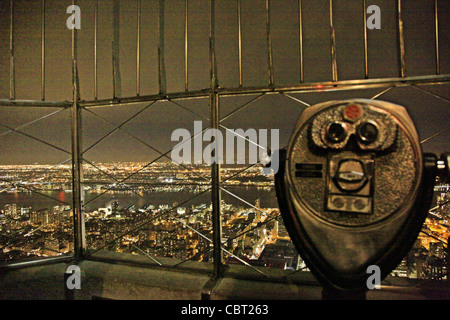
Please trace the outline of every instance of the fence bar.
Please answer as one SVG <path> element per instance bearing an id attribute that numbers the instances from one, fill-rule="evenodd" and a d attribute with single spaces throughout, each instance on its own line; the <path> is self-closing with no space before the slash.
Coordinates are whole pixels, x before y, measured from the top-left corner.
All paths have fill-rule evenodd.
<path id="1" fill-rule="evenodd" d="M 113 13 L 113 49 L 112 47 L 113 55 L 113 97 L 115 98 L 121 95 L 121 86 L 120 63 L 120 5 L 120 0 L 114 0 Z"/>
<path id="2" fill-rule="evenodd" d="M 113 50 L 112 57 L 112 79 L 113 95 L 113 99 L 115 99 L 117 98 L 116 91 L 116 76 L 115 59 L 115 54 Z"/>
<path id="3" fill-rule="evenodd" d="M 136 29 L 137 37 L 137 46 L 136 51 L 137 49 L 136 58 L 136 96 L 140 96 L 140 38 L 141 18 L 141 0 L 137 0 L 137 31 Z"/>
<path id="4" fill-rule="evenodd" d="M 298 4 L 299 8 L 299 50 L 300 78 L 300 83 L 304 83 L 304 73 L 303 54 L 303 30 L 302 11 L 302 0 L 299 0 Z"/>
<path id="5" fill-rule="evenodd" d="M 98 76 L 97 71 L 98 73 L 97 61 L 98 63 L 97 54 L 97 50 L 98 30 L 98 0 L 96 0 L 94 10 L 94 100 L 98 100 L 98 81 L 97 83 Z"/>
<path id="6" fill-rule="evenodd" d="M 220 179 L 220 165 L 217 161 L 213 161 L 211 165 L 211 186 L 212 216 L 213 240 L 214 274 L 215 277 L 221 277 L 223 270 L 223 255 L 221 245 L 222 237 L 221 202 Z M 211 9 L 210 32 L 210 79 L 211 83 L 210 106 L 210 127 L 219 130 L 219 96 L 216 91 L 218 82 L 216 72 L 215 41 L 215 0 L 210 0 Z M 217 144 L 217 140 L 215 140 L 215 157 L 219 149 Z"/>
<path id="7" fill-rule="evenodd" d="M 184 73 L 185 79 L 185 91 L 187 92 L 189 87 L 188 84 L 188 0 L 185 0 L 185 16 L 184 35 L 184 42 L 185 40 L 184 47 L 184 59 L 185 75 Z"/>
<path id="8" fill-rule="evenodd" d="M 370 78 L 369 77 L 368 62 L 368 44 L 367 25 L 367 13 L 366 0 L 363 0 L 363 21 L 364 45 L 364 66 L 365 72 L 364 70 L 365 78 L 366 79 Z"/>
<path id="9" fill-rule="evenodd" d="M 72 32 L 72 75 L 73 97 L 73 102 L 71 112 L 72 151 L 72 181 L 73 203 L 74 238 L 74 254 L 76 259 L 79 260 L 83 258 L 84 244 L 84 217 L 82 211 L 82 198 L 83 200 L 81 184 L 82 175 L 81 154 L 81 109 L 78 103 L 79 99 L 78 71 L 77 70 L 77 29 L 73 27 Z M 73 0 L 73 5 L 75 5 L 75 0 Z"/>
<path id="10" fill-rule="evenodd" d="M 343 80 L 334 82 L 330 81 L 324 82 L 310 82 L 292 86 L 284 86 L 269 88 L 265 86 L 261 87 L 225 88 L 217 88 L 215 91 L 221 96 L 253 95 L 258 94 L 276 94 L 290 92 L 290 93 L 313 92 L 353 90 L 356 89 L 370 89 L 383 88 L 395 86 L 428 85 L 438 85 L 450 82 L 450 75 L 445 74 L 443 75 L 421 76 L 414 76 L 402 78 L 381 78 L 350 80 Z M 147 95 L 138 97 L 125 97 L 118 99 L 108 99 L 89 101 L 80 101 L 78 104 L 84 108 L 107 107 L 105 106 L 135 104 L 144 102 L 153 101 L 189 99 L 202 99 L 210 96 L 211 89 L 185 92 L 185 91 L 171 93 Z M 54 105 L 57 107 L 67 107 L 67 102 L 44 103 L 40 100 L 36 101 L 20 100 L 15 101 L 0 99 L 0 106 L 10 106 L 14 105 L 29 106 L 41 106 Z"/>
<path id="11" fill-rule="evenodd" d="M 165 23 L 164 21 L 165 7 L 164 0 L 159 0 L 159 34 L 158 57 L 158 63 L 159 85 L 159 93 L 162 94 L 166 93 L 166 83 L 165 68 L 164 45 L 164 27 Z"/>
<path id="12" fill-rule="evenodd" d="M 15 73 L 14 52 L 14 1 L 10 0 L 10 51 L 10 90 L 9 94 L 10 100 L 14 100 L 15 98 Z"/>
<path id="13" fill-rule="evenodd" d="M 237 0 L 237 12 L 238 32 L 238 61 L 239 81 L 239 87 L 242 87 L 243 83 L 242 78 L 242 38 L 241 19 L 241 0 Z"/>
<path id="14" fill-rule="evenodd" d="M 268 69 L 269 81 L 268 83 L 270 87 L 274 85 L 273 66 L 273 57 L 272 46 L 271 33 L 270 12 L 270 0 L 266 0 L 266 26 L 267 40 L 268 60 Z"/>
<path id="15" fill-rule="evenodd" d="M 435 0 L 434 4 L 435 14 L 435 39 L 436 67 L 436 74 L 439 75 L 440 73 L 440 63 L 439 44 L 439 28 L 438 9 L 438 0 Z"/>
<path id="16" fill-rule="evenodd" d="M 42 0 L 41 13 L 41 98 L 43 102 L 45 99 L 45 0 Z"/>
<path id="17" fill-rule="evenodd" d="M 390 87 L 389 87 L 378 93 L 370 98 L 372 100 L 378 99 L 378 98 L 394 88 L 396 87 L 394 86 Z"/>
<path id="18" fill-rule="evenodd" d="M 220 183 L 221 179 L 220 172 L 221 168 L 219 163 L 214 162 L 211 166 L 211 175 L 212 179 L 211 183 L 212 189 L 211 193 L 212 201 L 212 216 L 213 232 L 214 272 L 217 277 L 221 276 L 223 267 L 223 256 L 221 248 L 222 234 L 222 227 L 221 196 Z M 219 129 L 219 95 L 215 93 L 210 97 L 211 128 Z M 215 149 L 216 157 L 220 146 L 215 145 Z"/>
<path id="19" fill-rule="evenodd" d="M 405 78 L 406 74 L 406 63 L 405 56 L 404 35 L 403 22 L 402 15 L 402 11 L 401 0 L 397 0 L 397 4 L 398 32 L 399 50 L 400 70 L 400 76 Z"/>
<path id="20" fill-rule="evenodd" d="M 60 102 L 62 101 L 53 101 L 31 100 L 18 100 L 0 99 L 0 107 L 4 106 L 33 107 L 42 107 L 63 108 L 71 107 L 72 103 L 67 101 Z"/>
<path id="21" fill-rule="evenodd" d="M 331 37 L 330 35 L 331 41 L 331 49 L 332 69 L 332 80 L 334 81 L 338 81 L 337 64 L 336 52 L 336 48 L 335 31 L 333 21 L 333 1 L 331 0 L 329 2 L 329 11 L 330 23 L 330 27 Z"/>
<path id="22" fill-rule="evenodd" d="M 72 118 L 72 181 L 73 203 L 74 236 L 74 251 L 76 259 L 80 260 L 83 256 L 84 246 L 84 219 L 82 209 L 82 198 L 81 179 L 82 175 L 81 154 L 81 109 L 78 104 L 77 94 L 78 88 L 76 79 L 73 84 L 73 95 L 74 99 L 71 112 Z M 77 67 L 76 60 L 73 60 L 73 71 L 76 77 Z"/>

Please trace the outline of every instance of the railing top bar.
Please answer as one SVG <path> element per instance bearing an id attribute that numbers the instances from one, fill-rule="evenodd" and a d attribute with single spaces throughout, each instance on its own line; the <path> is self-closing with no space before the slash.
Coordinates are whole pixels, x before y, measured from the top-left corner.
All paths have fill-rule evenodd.
<path id="1" fill-rule="evenodd" d="M 297 92 L 321 92 L 326 91 L 349 90 L 368 89 L 386 86 L 418 85 L 423 84 L 439 84 L 450 83 L 450 74 L 436 75 L 416 76 L 401 78 L 386 78 L 372 79 L 350 80 L 304 83 L 293 86 L 271 87 L 258 87 L 224 88 L 216 89 L 218 94 L 222 96 L 227 96 L 247 94 Z M 85 108 L 129 104 L 133 104 L 151 101 L 208 98 L 212 89 L 206 89 L 197 91 L 169 93 L 163 95 L 159 94 L 110 99 L 86 101 L 79 101 L 78 105 Z M 0 99 L 0 107 L 45 107 L 66 108 L 72 106 L 73 102 L 69 101 L 52 101 L 30 100 L 18 100 Z"/>
<path id="2" fill-rule="evenodd" d="M 228 96 L 246 94 L 297 92 L 321 92 L 326 91 L 349 90 L 367 89 L 376 88 L 387 86 L 397 86 L 419 84 L 437 84 L 450 83 L 450 74 L 436 75 L 416 76 L 401 78 L 388 78 L 370 79 L 350 80 L 302 83 L 294 86 L 270 87 L 249 87 L 227 88 L 221 88 L 215 89 L 218 94 L 222 96 Z M 211 94 L 211 88 L 198 91 L 180 92 L 161 94 L 101 100 L 85 101 L 80 101 L 79 105 L 86 108 L 91 107 L 110 106 L 115 105 L 140 103 L 149 101 L 206 98 Z"/>
<path id="3" fill-rule="evenodd" d="M 73 254 L 69 254 L 60 256 L 52 257 L 47 257 L 43 258 L 24 261 L 20 261 L 11 263 L 4 264 L 0 264 L 0 270 L 4 271 L 8 270 L 12 270 L 22 268 L 39 266 L 44 265 L 56 264 L 59 263 L 72 261 L 74 258 Z"/>
<path id="4" fill-rule="evenodd" d="M 65 108 L 70 107 L 73 103 L 69 101 L 53 101 L 31 100 L 18 100 L 0 99 L 0 107 L 46 107 Z"/>
<path id="5" fill-rule="evenodd" d="M 205 90 L 184 92 L 186 91 L 165 94 L 145 95 L 136 96 L 111 99 L 98 100 L 86 101 L 80 101 L 79 105 L 86 108 L 93 107 L 107 106 L 125 104 L 133 104 L 152 101 L 158 101 L 171 100 L 184 99 L 207 98 L 209 97 L 210 88 Z"/>
<path id="6" fill-rule="evenodd" d="M 351 80 L 316 82 L 303 83 L 295 86 L 275 87 L 251 87 L 241 88 L 217 89 L 220 96 L 247 93 L 263 93 L 276 92 L 280 93 L 289 92 L 318 92 L 350 89 L 351 90 L 377 88 L 384 86 L 393 86 L 429 84 L 441 84 L 450 82 L 450 74 L 443 75 L 436 75 L 416 76 L 401 78 L 389 78 L 369 79 Z"/>

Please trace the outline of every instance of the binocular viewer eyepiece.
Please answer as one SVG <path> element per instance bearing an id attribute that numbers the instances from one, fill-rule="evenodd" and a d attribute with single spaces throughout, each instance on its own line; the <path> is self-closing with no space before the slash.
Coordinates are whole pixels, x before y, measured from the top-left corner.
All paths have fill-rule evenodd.
<path id="1" fill-rule="evenodd" d="M 434 184 L 438 174 L 448 180 L 449 173 L 449 155 L 443 155 L 440 160 L 433 154 L 423 154 L 418 135 L 413 122 L 404 107 L 384 101 L 361 99 L 325 102 L 307 108 L 300 116 L 287 147 L 280 152 L 280 167 L 275 177 L 277 196 L 281 213 L 287 229 L 297 249 L 309 268 L 324 286 L 344 290 L 365 290 L 368 276 L 367 269 L 372 264 L 380 268 L 382 278 L 389 274 L 398 264 L 414 243 L 428 213 L 432 198 Z"/>

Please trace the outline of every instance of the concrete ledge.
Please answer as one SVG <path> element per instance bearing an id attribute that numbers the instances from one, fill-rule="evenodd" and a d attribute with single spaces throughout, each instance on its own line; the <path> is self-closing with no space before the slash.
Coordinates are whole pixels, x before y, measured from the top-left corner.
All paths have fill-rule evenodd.
<path id="1" fill-rule="evenodd" d="M 212 276 L 210 264 L 192 262 L 184 269 L 174 269 L 136 265 L 132 255 L 128 261 L 109 262 L 85 260 L 78 264 L 81 270 L 81 289 L 72 291 L 75 300 L 91 300 L 97 298 L 108 299 L 131 300 L 199 300 L 205 297 L 203 290 Z M 224 277 L 213 283 L 212 289 L 206 297 L 213 300 L 302 300 L 321 299 L 322 288 L 309 272 L 296 272 L 281 270 L 263 269 L 268 276 L 263 276 L 250 268 L 238 265 L 232 265 L 226 271 Z M 50 300 L 65 299 L 66 290 L 63 276 L 71 262 L 60 262 L 55 264 L 8 270 L 0 274 L 0 299 L 29 299 Z M 395 278 L 388 278 L 379 290 L 372 290 L 367 293 L 367 300 L 421 299 L 450 299 L 450 289 L 449 282 L 440 282 Z"/>

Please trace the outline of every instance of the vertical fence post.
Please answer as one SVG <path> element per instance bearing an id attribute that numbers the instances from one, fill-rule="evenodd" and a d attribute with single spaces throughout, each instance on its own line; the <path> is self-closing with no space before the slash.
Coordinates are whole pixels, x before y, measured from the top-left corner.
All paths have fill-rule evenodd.
<path id="1" fill-rule="evenodd" d="M 113 65 L 112 64 L 113 70 L 113 93 L 114 99 L 121 96 L 121 86 L 120 63 L 120 0 L 114 0 L 113 13 L 113 41 L 112 45 L 113 57 L 112 61 Z"/>
<path id="2" fill-rule="evenodd" d="M 98 100 L 98 80 L 97 82 L 98 76 L 98 65 L 97 67 L 98 60 L 97 55 L 98 35 L 98 0 L 95 1 L 94 14 L 94 100 Z"/>
<path id="3" fill-rule="evenodd" d="M 270 5 L 270 0 L 266 0 L 266 32 L 267 42 L 268 64 L 268 78 L 269 76 L 268 83 L 269 87 L 272 87 L 274 84 L 273 63 L 273 53 L 272 46 L 271 29 L 271 25 L 270 12 L 271 14 Z"/>
<path id="4" fill-rule="evenodd" d="M 165 29 L 164 31 L 165 23 L 164 19 L 165 11 L 165 7 L 164 0 L 159 0 L 159 33 L 158 56 L 158 64 L 159 94 L 166 94 L 166 80 L 165 63 L 165 59 L 164 48 L 165 46 L 164 41 L 164 37 Z"/>
<path id="5" fill-rule="evenodd" d="M 406 65 L 405 54 L 404 33 L 402 11 L 401 0 L 397 0 L 397 12 L 398 38 L 399 52 L 400 72 L 400 76 L 405 78 L 406 74 Z"/>
<path id="6" fill-rule="evenodd" d="M 222 235 L 221 202 L 220 179 L 220 165 L 218 162 L 218 157 L 214 157 L 217 159 L 211 165 L 211 176 L 212 190 L 211 194 L 212 206 L 213 242 L 214 268 L 214 274 L 216 278 L 221 277 L 223 269 L 223 256 L 221 247 Z M 210 124 L 212 129 L 219 129 L 219 96 L 217 92 L 218 83 L 217 76 L 215 50 L 215 4 L 214 0 L 211 0 L 210 42 L 210 79 L 211 83 L 210 104 Z M 216 144 L 214 149 L 216 153 L 222 147 Z M 218 143 L 216 139 L 214 143 Z"/>
<path id="7" fill-rule="evenodd" d="M 212 188 L 212 209 L 213 239 L 214 269 L 214 275 L 219 278 L 222 274 L 223 264 L 223 256 L 221 247 L 222 235 L 221 199 L 220 181 L 221 179 L 220 173 L 221 167 L 217 161 L 211 164 Z M 215 92 L 211 93 L 210 102 L 211 128 L 219 129 L 219 95 Z M 215 145 L 216 154 L 221 146 Z"/>
<path id="8" fill-rule="evenodd" d="M 80 101 L 77 62 L 77 32 L 76 28 L 72 28 L 72 75 L 73 97 L 73 103 L 71 109 L 72 153 L 72 175 L 73 207 L 74 239 L 74 254 L 77 261 L 83 259 L 84 243 L 84 218 L 82 210 L 82 199 L 83 199 L 81 183 L 82 176 L 81 153 L 81 108 L 78 102 Z M 73 5 L 75 5 L 75 0 L 73 0 Z"/>
<path id="9" fill-rule="evenodd" d="M 303 47 L 303 19 L 302 6 L 302 2 L 303 1 L 299 0 L 298 4 L 299 14 L 299 58 L 300 78 L 300 83 L 304 83 L 304 68 Z"/>
<path id="10" fill-rule="evenodd" d="M 10 77 L 9 81 L 10 89 L 9 95 L 11 101 L 15 99 L 15 72 L 14 51 L 14 1 L 10 0 L 10 32 L 9 36 L 10 44 L 9 48 L 10 58 Z"/>
<path id="11" fill-rule="evenodd" d="M 136 96 L 140 96 L 140 40 L 141 20 L 141 0 L 137 0 L 137 27 L 136 34 L 137 38 L 136 45 Z"/>
<path id="12" fill-rule="evenodd" d="M 242 87 L 243 83 L 242 72 L 242 33 L 241 24 L 242 20 L 241 13 L 241 0 L 237 0 L 237 13 L 238 33 L 238 62 L 239 82 L 239 87 Z"/>
<path id="13" fill-rule="evenodd" d="M 435 44 L 436 64 L 436 74 L 439 75 L 440 73 L 440 63 L 439 44 L 439 28 L 438 9 L 438 0 L 435 0 L 434 5 L 435 26 Z"/>
<path id="14" fill-rule="evenodd" d="M 78 87 L 75 79 L 73 88 L 74 92 L 74 99 L 71 112 L 72 138 L 72 184 L 73 206 L 74 237 L 74 246 L 75 258 L 78 260 L 82 259 L 84 247 L 84 222 L 82 208 L 82 198 L 83 200 L 81 182 L 82 177 L 81 152 L 81 108 L 78 103 L 78 92 L 77 94 Z M 73 61 L 74 76 L 76 79 L 76 60 Z"/>
<path id="15" fill-rule="evenodd" d="M 332 80 L 334 81 L 338 81 L 337 59 L 336 48 L 336 41 L 334 24 L 333 19 L 333 2 L 334 1 L 330 0 L 329 4 L 329 8 L 330 28 L 331 50 L 332 73 Z"/>
<path id="16" fill-rule="evenodd" d="M 364 39 L 364 69 L 365 79 L 369 79 L 368 60 L 368 43 L 367 24 L 367 13 L 366 0 L 363 0 L 363 25 L 364 31 L 363 29 Z"/>
<path id="17" fill-rule="evenodd" d="M 185 71 L 184 69 L 185 83 L 185 89 L 186 93 L 189 89 L 188 80 L 188 22 L 189 22 L 188 18 L 189 14 L 188 5 L 188 0 L 185 0 L 185 15 L 184 34 L 184 42 L 185 40 L 184 47 L 184 65 Z"/>
<path id="18" fill-rule="evenodd" d="M 44 101 L 45 99 L 45 0 L 42 0 L 41 7 L 41 100 Z"/>

